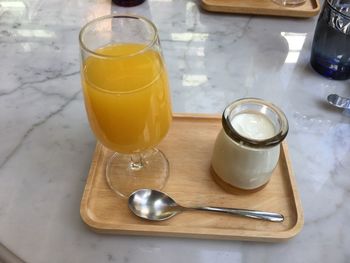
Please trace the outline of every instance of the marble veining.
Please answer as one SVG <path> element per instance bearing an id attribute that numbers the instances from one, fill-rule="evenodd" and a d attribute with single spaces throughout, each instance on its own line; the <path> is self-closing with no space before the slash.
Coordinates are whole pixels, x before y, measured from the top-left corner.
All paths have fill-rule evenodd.
<path id="1" fill-rule="evenodd" d="M 110 0 L 0 0 L 0 186 L 0 243 L 27 262 L 214 262 L 349 262 L 350 228 L 348 222 L 350 206 L 350 114 L 333 108 L 324 101 L 331 92 L 350 98 L 350 82 L 327 80 L 313 71 L 308 63 L 316 18 L 302 19 L 263 17 L 259 16 L 211 14 L 200 9 L 197 1 L 175 0 L 148 0 L 138 7 L 123 8 L 112 5 Z M 113 12 L 144 15 L 157 25 L 170 80 L 174 112 L 220 113 L 229 102 L 242 97 L 259 97 L 275 103 L 285 111 L 291 126 L 287 139 L 305 216 L 305 225 L 301 233 L 290 241 L 276 244 L 251 242 L 198 240 L 170 238 L 98 235 L 87 229 L 80 219 L 79 206 L 95 143 L 86 118 L 81 91 L 78 34 L 82 25 L 94 18 Z"/>

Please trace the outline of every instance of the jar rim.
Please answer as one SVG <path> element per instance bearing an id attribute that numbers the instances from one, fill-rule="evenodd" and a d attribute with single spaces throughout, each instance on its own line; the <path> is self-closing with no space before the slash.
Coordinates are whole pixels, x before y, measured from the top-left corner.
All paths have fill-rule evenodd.
<path id="1" fill-rule="evenodd" d="M 237 142 L 246 146 L 257 148 L 262 148 L 271 147 L 280 144 L 284 140 L 287 135 L 289 128 L 288 121 L 285 115 L 282 110 L 273 104 L 264 100 L 256 98 L 244 98 L 235 101 L 229 104 L 225 109 L 222 115 L 222 122 L 223 128 L 226 134 L 232 139 Z M 246 137 L 240 134 L 233 126 L 230 118 L 232 112 L 242 105 L 252 105 L 261 106 L 264 110 L 258 112 L 263 114 L 269 118 L 264 112 L 268 109 L 276 115 L 278 119 L 279 127 L 274 136 L 264 139 L 255 139 Z"/>

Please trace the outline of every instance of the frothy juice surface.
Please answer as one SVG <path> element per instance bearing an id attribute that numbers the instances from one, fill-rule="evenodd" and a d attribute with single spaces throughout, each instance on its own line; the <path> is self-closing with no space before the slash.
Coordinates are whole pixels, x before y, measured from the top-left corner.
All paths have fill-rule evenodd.
<path id="1" fill-rule="evenodd" d="M 246 113 L 241 113 L 235 116 L 231 121 L 233 128 L 242 136 L 250 139 L 261 140 L 267 139 L 273 137 L 275 134 L 275 129 L 273 123 L 265 116 L 263 114 L 250 112 L 244 112 Z"/>
<path id="2" fill-rule="evenodd" d="M 101 57 L 92 55 L 84 61 L 82 79 L 84 96 L 87 113 L 92 128 L 97 138 L 109 149 L 122 153 L 129 153 L 146 149 L 157 145 L 166 134 L 169 128 L 172 116 L 167 75 L 160 54 L 152 49 L 144 50 L 145 46 L 140 44 L 121 44 L 107 46 L 97 50 L 95 52 L 111 57 Z"/>

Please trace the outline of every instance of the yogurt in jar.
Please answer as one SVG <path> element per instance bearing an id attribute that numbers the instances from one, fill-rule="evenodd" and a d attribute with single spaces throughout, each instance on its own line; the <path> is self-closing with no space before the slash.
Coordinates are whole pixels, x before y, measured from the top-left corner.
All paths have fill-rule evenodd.
<path id="1" fill-rule="evenodd" d="M 272 122 L 265 116 L 261 113 L 249 112 L 240 113 L 233 117 L 231 124 L 234 129 L 241 135 L 247 138 L 259 140 L 262 140 L 270 138 L 274 136 L 276 132 Z"/>
<path id="2" fill-rule="evenodd" d="M 278 162 L 280 151 L 280 143 L 286 136 L 288 129 L 288 123 L 283 113 L 275 106 L 271 104 L 271 109 L 266 112 L 266 105 L 270 106 L 270 104 L 264 101 L 256 99 L 244 99 L 230 104 L 225 110 L 223 116 L 223 128 L 218 135 L 214 147 L 212 159 L 212 167 L 218 177 L 219 177 L 225 182 L 235 187 L 247 190 L 255 189 L 267 183 L 271 176 Z"/>

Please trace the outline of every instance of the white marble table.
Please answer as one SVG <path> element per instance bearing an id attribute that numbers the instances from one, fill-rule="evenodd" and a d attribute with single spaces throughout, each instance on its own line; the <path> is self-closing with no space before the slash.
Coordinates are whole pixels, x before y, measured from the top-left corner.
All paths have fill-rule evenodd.
<path id="1" fill-rule="evenodd" d="M 274 18 L 251 16 L 210 14 L 199 10 L 196 1 L 173 0 L 148 0 L 142 6 L 126 9 L 111 6 L 110 0 L 0 0 L 0 200 L 0 243 L 26 262 L 153 262 L 349 262 L 350 254 L 350 115 L 325 105 L 325 98 L 330 92 L 350 97 L 350 81 L 329 81 L 315 73 L 308 64 L 316 18 L 308 19 Z M 86 118 L 80 89 L 78 36 L 79 28 L 94 17 L 112 13 L 134 13 L 150 17 L 158 27 L 171 82 L 173 108 L 175 112 L 221 113 L 225 105 L 238 98 L 254 96 L 270 100 L 284 110 L 290 122 L 290 132 L 287 139 L 305 214 L 305 224 L 301 233 L 287 243 L 265 243 L 106 235 L 94 234 L 82 223 L 79 213 L 79 205 L 95 143 Z M 1 247 L 0 260 L 11 260 Z"/>

